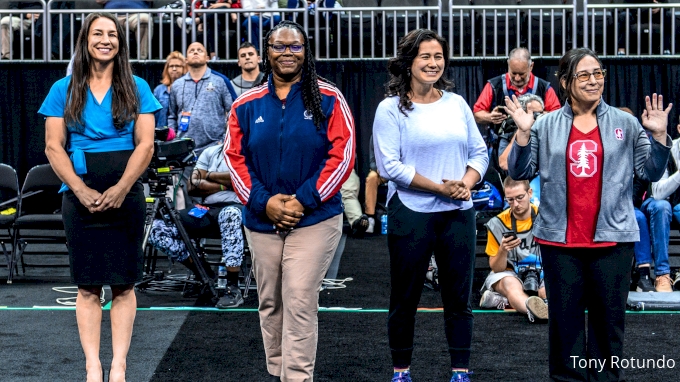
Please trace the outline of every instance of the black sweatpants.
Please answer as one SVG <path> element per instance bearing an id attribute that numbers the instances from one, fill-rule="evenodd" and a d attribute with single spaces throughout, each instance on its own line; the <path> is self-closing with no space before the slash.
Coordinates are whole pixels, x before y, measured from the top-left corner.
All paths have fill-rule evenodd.
<path id="1" fill-rule="evenodd" d="M 394 195 L 388 205 L 388 245 L 390 256 L 391 290 L 388 323 L 388 334 L 394 367 L 406 367 L 410 365 L 413 347 L 415 317 L 431 256 L 433 252 L 437 263 L 444 310 L 445 327 L 452 367 L 467 368 L 469 364 L 473 319 L 470 300 L 475 260 L 476 227 L 475 222 L 475 213 L 474 209 L 429 213 L 421 213 L 413 211 L 403 205 L 398 196 Z"/>
<path id="2" fill-rule="evenodd" d="M 549 368 L 550 376 L 553 381 L 618 381 L 623 379 L 623 371 L 612 364 L 612 357 L 622 358 L 623 352 L 625 313 L 625 306 L 628 294 L 633 254 L 633 243 L 620 243 L 613 247 L 599 248 L 564 248 L 541 244 L 541 249 L 549 311 Z M 586 337 L 585 309 L 589 311 Z M 604 362 L 603 366 L 589 367 L 584 365 L 594 366 L 596 361 Z"/>

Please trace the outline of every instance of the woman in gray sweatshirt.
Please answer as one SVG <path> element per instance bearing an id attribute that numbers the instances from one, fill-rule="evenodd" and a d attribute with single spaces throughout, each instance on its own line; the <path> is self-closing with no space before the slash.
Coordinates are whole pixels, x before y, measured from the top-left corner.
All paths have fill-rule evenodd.
<path id="1" fill-rule="evenodd" d="M 568 51 L 560 60 L 557 75 L 566 102 L 564 107 L 534 122 L 533 115 L 525 113 L 517 101 L 506 98 L 507 109 L 518 125 L 518 132 L 508 159 L 509 175 L 514 179 L 531 179 L 540 168 L 541 178 L 541 205 L 533 229 L 542 252 L 547 295 L 549 301 L 550 375 L 553 380 L 616 381 L 623 379 L 618 361 L 623 357 L 625 306 L 629 284 L 634 242 L 640 240 L 632 202 L 633 174 L 647 181 L 656 181 L 663 175 L 669 154 L 671 141 L 666 132 L 671 104 L 664 110 L 662 96 L 646 97 L 646 108 L 642 116 L 643 128 L 633 116 L 606 104 L 602 99 L 606 71 L 594 52 L 585 47 Z M 589 312 L 587 337 L 585 326 L 585 309 Z"/>

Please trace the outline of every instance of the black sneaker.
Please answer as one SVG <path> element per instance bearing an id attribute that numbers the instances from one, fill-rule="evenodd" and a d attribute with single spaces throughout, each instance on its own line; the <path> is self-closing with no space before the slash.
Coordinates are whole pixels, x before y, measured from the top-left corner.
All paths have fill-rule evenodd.
<path id="1" fill-rule="evenodd" d="M 643 276 L 641 274 L 640 278 L 637 283 L 636 291 L 639 292 L 656 292 L 656 290 L 654 286 L 654 282 L 647 275 Z"/>
<path id="2" fill-rule="evenodd" d="M 221 297 L 215 306 L 220 309 L 235 308 L 243 304 L 244 301 L 240 289 L 235 285 L 227 285 L 224 296 Z"/>
<path id="3" fill-rule="evenodd" d="M 357 237 L 362 237 L 368 228 L 369 226 L 369 219 L 367 215 L 363 214 L 351 225 L 352 231 L 352 236 Z"/>
<path id="4" fill-rule="evenodd" d="M 678 291 L 679 289 L 680 291 L 680 270 L 675 273 L 675 276 L 673 284 L 674 290 Z"/>

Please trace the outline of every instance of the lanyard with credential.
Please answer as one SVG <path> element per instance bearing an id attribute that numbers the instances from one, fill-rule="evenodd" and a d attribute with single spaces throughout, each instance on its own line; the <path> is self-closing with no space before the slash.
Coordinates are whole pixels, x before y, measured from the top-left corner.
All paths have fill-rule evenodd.
<path id="1" fill-rule="evenodd" d="M 192 112 L 194 108 L 198 98 L 199 93 L 202 88 L 204 79 L 202 77 L 199 81 L 200 87 L 197 85 L 195 88 L 195 97 L 192 105 L 189 111 L 182 110 L 180 120 L 178 126 L 180 132 L 184 132 L 187 131 L 190 121 Z M 182 96 L 182 100 L 181 104 L 183 110 L 184 109 L 185 89 L 186 83 L 186 79 L 183 84 Z"/>

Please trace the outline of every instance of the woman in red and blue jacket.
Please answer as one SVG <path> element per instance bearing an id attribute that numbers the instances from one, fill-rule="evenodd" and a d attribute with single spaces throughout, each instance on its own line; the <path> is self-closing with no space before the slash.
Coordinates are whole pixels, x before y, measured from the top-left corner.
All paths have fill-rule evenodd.
<path id="1" fill-rule="evenodd" d="M 272 29 L 264 39 L 264 73 L 267 81 L 245 93 L 234 102 L 229 118 L 225 151 L 234 189 L 245 206 L 244 223 L 250 235 L 254 254 L 254 265 L 259 301 L 260 319 L 268 371 L 273 381 L 312 381 L 317 341 L 318 292 L 341 235 L 343 208 L 339 191 L 355 164 L 355 137 L 353 118 L 341 92 L 327 81 L 317 77 L 308 38 L 301 26 L 286 20 Z"/>

